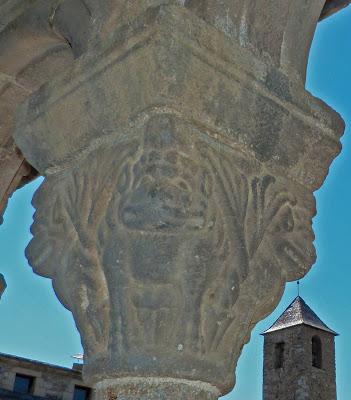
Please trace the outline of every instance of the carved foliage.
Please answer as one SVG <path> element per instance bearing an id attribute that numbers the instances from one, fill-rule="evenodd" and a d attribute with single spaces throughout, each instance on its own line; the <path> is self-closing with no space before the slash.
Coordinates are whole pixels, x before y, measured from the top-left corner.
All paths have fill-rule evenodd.
<path id="1" fill-rule="evenodd" d="M 281 179 L 249 169 L 243 155 L 228 149 L 220 149 L 200 139 L 189 126 L 169 114 L 151 117 L 141 143 L 127 142 L 101 148 L 90 155 L 75 168 L 59 176 L 47 178 L 33 201 L 37 210 L 32 230 L 34 237 L 27 250 L 28 257 L 36 272 L 52 278 L 55 289 L 62 303 L 73 312 L 87 354 L 114 355 L 120 357 L 129 351 L 144 349 L 175 352 L 184 351 L 200 355 L 216 352 L 240 324 L 249 330 L 250 315 L 239 316 L 235 307 L 241 295 L 252 300 L 253 314 L 260 314 L 258 302 L 253 301 L 258 286 L 265 284 L 260 263 L 265 266 L 269 263 L 273 275 L 280 282 L 301 276 L 314 260 L 311 227 L 311 204 L 304 203 L 304 198 L 292 194 Z"/>
<path id="2" fill-rule="evenodd" d="M 39 274 L 53 279 L 54 288 L 61 302 L 73 312 L 78 328 L 82 336 L 83 343 L 89 343 L 86 350 L 93 346 L 95 352 L 106 350 L 108 342 L 108 332 L 110 324 L 109 314 L 110 308 L 108 291 L 101 258 L 104 239 L 100 228 L 102 220 L 106 218 L 106 208 L 114 194 L 120 173 L 120 166 L 123 162 L 137 147 L 132 144 L 119 146 L 117 157 L 107 159 L 90 158 L 85 166 L 84 173 L 77 169 L 64 174 L 63 176 L 47 178 L 33 199 L 33 205 L 37 210 L 34 217 L 35 221 L 31 229 L 34 238 L 26 250 L 26 254 L 35 271 Z"/>
<path id="3" fill-rule="evenodd" d="M 208 340 L 207 350 L 217 350 L 225 336 L 233 335 L 238 323 L 248 327 L 257 320 L 253 320 L 251 316 L 257 314 L 262 317 L 266 312 L 260 315 L 259 305 L 262 300 L 263 310 L 266 305 L 265 300 L 258 297 L 260 287 L 267 289 L 267 294 L 272 297 L 275 286 L 282 287 L 286 280 L 293 280 L 304 275 L 315 260 L 315 251 L 312 243 L 314 238 L 311 226 L 311 219 L 314 213 L 314 203 L 313 196 L 298 199 L 287 187 L 287 182 L 267 174 L 248 176 L 241 172 L 233 154 L 221 154 L 220 158 L 212 148 L 204 146 L 204 158 L 210 161 L 211 168 L 216 177 L 220 192 L 217 204 L 224 214 L 226 235 L 228 242 L 224 254 L 231 255 L 223 265 L 222 273 L 218 277 L 216 283 L 208 289 L 203 309 L 203 334 Z M 238 296 L 240 283 L 246 280 L 248 274 L 252 285 L 241 290 L 241 295 L 246 298 L 246 303 L 251 305 L 250 313 L 242 313 L 238 321 L 235 314 L 241 312 L 234 307 Z M 268 268 L 270 272 L 269 276 L 263 277 L 261 272 Z M 239 252 L 240 258 L 236 257 Z"/>

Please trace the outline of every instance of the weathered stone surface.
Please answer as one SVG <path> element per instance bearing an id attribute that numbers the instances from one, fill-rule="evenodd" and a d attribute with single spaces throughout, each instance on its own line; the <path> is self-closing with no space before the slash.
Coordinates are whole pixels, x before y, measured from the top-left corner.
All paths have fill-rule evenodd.
<path id="1" fill-rule="evenodd" d="M 0 221 L 8 199 L 17 188 L 37 176 L 37 172 L 29 165 L 13 142 L 12 135 L 14 127 L 14 117 L 17 106 L 27 97 L 49 79 L 65 69 L 72 61 L 72 52 L 66 40 L 53 31 L 49 18 L 53 1 L 5 1 L 0 4 L 0 140 Z"/>
<path id="2" fill-rule="evenodd" d="M 99 387 L 99 398 L 118 395 L 133 399 L 146 389 L 145 399 L 168 398 L 169 386 L 153 385 L 154 379 L 174 379 L 177 388 L 172 398 L 206 398 L 207 394 L 188 391 L 184 381 L 200 382 L 219 391 L 208 395 L 209 400 L 230 391 L 234 384 L 233 369 L 254 325 L 277 305 L 286 282 L 304 276 L 315 260 L 312 225 L 315 208 L 313 193 L 323 182 L 331 162 L 340 150 L 340 139 L 344 126 L 338 114 L 305 91 L 303 64 L 295 64 L 297 47 L 288 47 L 296 33 L 293 27 L 307 11 L 293 7 L 283 26 L 273 24 L 277 9 L 270 18 L 272 28 L 261 26 L 262 18 L 250 8 L 251 46 L 234 35 L 227 35 L 211 18 L 222 13 L 224 8 L 211 2 L 169 2 L 142 2 L 107 2 L 97 10 L 98 3 L 86 0 L 84 12 L 80 1 L 73 3 L 79 13 L 88 13 L 95 22 L 88 38 L 75 34 L 69 18 L 69 3 L 63 1 L 55 11 L 54 26 L 70 35 L 73 53 L 80 56 L 69 69 L 36 91 L 18 111 L 15 139 L 27 159 L 46 179 L 33 200 L 36 211 L 32 241 L 27 250 L 27 256 L 36 273 L 51 278 L 59 299 L 73 313 L 85 351 L 84 376 Z M 303 27 L 306 36 L 298 40 L 302 59 L 307 56 L 312 34 L 323 7 L 322 1 L 314 1 L 308 8 L 310 16 Z M 259 27 L 269 36 L 277 31 L 279 41 L 266 50 L 271 39 L 258 40 Z M 286 39 L 285 55 L 276 52 L 282 35 Z M 121 378 L 132 380 L 133 384 L 122 385 Z M 102 382 L 111 379 L 109 389 Z M 82 25 L 92 22 L 87 16 Z"/>
<path id="3" fill-rule="evenodd" d="M 5 210 L 8 199 L 9 199 L 14 191 L 25 183 L 36 177 L 36 172 L 24 159 L 19 150 L 12 141 L 9 149 L 8 146 L 0 148 L 0 168 L 1 172 L 0 179 L 0 225 L 3 220 L 2 215 Z"/>
<path id="4" fill-rule="evenodd" d="M 220 384 L 224 391 L 233 384 L 231 366 L 237 355 L 229 350 L 233 336 L 245 341 L 247 332 L 237 326 L 249 326 L 255 313 L 261 313 L 260 306 L 270 299 L 275 290 L 281 290 L 286 279 L 292 280 L 304 275 L 315 258 L 311 221 L 314 211 L 314 199 L 302 186 L 290 185 L 284 180 L 265 173 L 255 161 L 221 143 L 203 135 L 201 131 L 169 114 L 154 114 L 140 131 L 132 129 L 141 139 L 102 146 L 77 164 L 74 169 L 49 176 L 33 201 L 37 211 L 32 231 L 35 238 L 26 252 L 37 273 L 54 278 L 54 287 L 60 299 L 73 313 L 82 337 L 86 355 L 85 373 L 96 379 L 102 370 L 124 375 L 177 376 Z M 260 290 L 255 283 L 262 274 L 270 277 Z M 263 296 L 258 310 L 254 304 Z M 66 283 L 70 280 L 76 283 L 72 286 Z"/>
<path id="5" fill-rule="evenodd" d="M 220 394 L 216 388 L 202 382 L 190 381 L 167 378 L 124 378 L 113 380 L 105 380 L 99 383 L 96 388 L 96 398 L 103 400 L 134 400 L 132 399 L 147 400 L 179 399 L 188 400 L 217 400 Z"/>
<path id="6" fill-rule="evenodd" d="M 128 31 L 123 27 L 117 30 L 102 50 L 106 57 L 94 53 L 77 61 L 74 68 L 41 88 L 24 105 L 17 129 L 17 142 L 26 149 L 26 157 L 34 167 L 45 173 L 53 166 L 67 164 L 74 154 L 95 146 L 96 138 L 105 140 L 131 129 L 131 118 L 140 118 L 149 110 L 164 108 L 183 115 L 186 119 L 199 121 L 207 130 L 221 136 L 223 141 L 243 146 L 260 161 L 264 161 L 274 172 L 279 169 L 304 185 L 316 190 L 324 180 L 330 161 L 330 156 L 340 150 L 339 138 L 344 126 L 339 116 L 323 103 L 306 92 L 300 80 L 290 79 L 279 70 L 262 62 L 246 50 L 225 39 L 221 34 L 179 7 L 163 7 L 153 9 L 133 22 Z M 249 118 L 245 111 L 249 109 L 256 118 Z M 86 115 L 92 117 L 77 120 L 77 115 Z M 97 128 L 101 123 L 102 128 L 97 136 Z M 51 135 L 47 133 L 46 125 L 50 127 Z"/>
<path id="7" fill-rule="evenodd" d="M 72 61 L 72 55 L 76 58 L 100 45 L 101 41 L 107 40 L 116 26 L 126 23 L 149 8 L 173 1 L 157 0 L 109 0 L 102 3 L 94 0 L 33 0 L 29 2 L 25 0 L 1 1 L 0 8 L 0 116 L 2 123 L 0 129 L 0 166 L 2 173 L 0 177 L 0 216 L 3 212 L 8 199 L 14 190 L 35 177 L 36 173 L 22 156 L 12 141 L 13 119 L 15 109 L 19 103 L 42 84 L 66 69 Z M 259 56 L 271 61 L 273 60 L 290 74 L 297 72 L 304 75 L 309 46 L 314 30 L 314 22 L 320 17 L 325 18 L 349 4 L 350 0 L 339 0 L 317 1 L 307 4 L 303 2 L 293 2 L 293 7 L 284 2 L 280 3 L 265 0 L 246 2 L 237 2 L 230 0 L 213 1 L 187 0 L 173 0 L 174 4 L 183 4 L 230 37 Z M 256 13 L 257 8 L 265 11 L 261 13 Z M 286 39 L 291 37 L 291 43 Z"/>
<path id="8" fill-rule="evenodd" d="M 287 0 L 278 2 L 274 0 L 208 0 L 204 1 L 190 0 L 185 3 L 199 15 L 242 46 L 249 49 L 258 56 L 275 65 L 284 69 L 291 74 L 296 73 L 304 76 L 306 70 L 307 58 L 315 27 L 323 8 L 325 1 L 315 0 L 307 2 L 303 0 Z"/>

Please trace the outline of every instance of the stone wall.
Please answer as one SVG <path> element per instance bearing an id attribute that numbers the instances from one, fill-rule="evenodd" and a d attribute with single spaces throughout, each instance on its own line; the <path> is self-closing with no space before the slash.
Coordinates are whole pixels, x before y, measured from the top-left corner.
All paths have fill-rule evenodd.
<path id="1" fill-rule="evenodd" d="M 271 333 L 265 336 L 264 353 L 264 369 L 263 400 L 336 400 L 335 369 L 335 354 L 334 335 L 305 325 L 300 325 Z M 312 349 L 311 340 L 314 335 L 318 335 L 322 343 L 322 368 L 317 368 L 312 365 Z M 283 364 L 282 368 L 278 368 L 275 364 L 275 347 L 277 343 L 284 343 L 284 349 Z"/>
<path id="2" fill-rule="evenodd" d="M 85 386 L 82 380 L 81 371 L 47 364 L 18 357 L 8 355 L 0 354 L 0 389 L 11 392 L 13 391 L 16 374 L 21 374 L 34 378 L 34 385 L 31 395 L 35 396 L 42 397 L 48 400 L 72 400 L 75 386 Z"/>

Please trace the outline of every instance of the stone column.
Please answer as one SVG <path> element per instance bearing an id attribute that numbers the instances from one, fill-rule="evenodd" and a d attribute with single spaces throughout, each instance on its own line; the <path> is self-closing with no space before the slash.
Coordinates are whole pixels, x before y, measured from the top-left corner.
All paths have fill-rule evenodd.
<path id="1" fill-rule="evenodd" d="M 253 326 L 277 305 L 286 282 L 303 277 L 315 261 L 312 225 L 315 208 L 313 193 L 322 183 L 332 160 L 339 152 L 343 123 L 338 114 L 304 90 L 304 71 L 312 34 L 323 6 L 323 1 L 314 1 L 299 12 L 293 1 L 247 1 L 239 14 L 231 5 L 238 2 L 159 2 L 117 1 L 104 3 L 108 8 L 93 9 L 97 2 L 85 2 L 94 21 L 87 49 L 68 70 L 41 88 L 24 103 L 18 114 L 15 138 L 26 158 L 46 179 L 32 201 L 36 209 L 32 241 L 25 252 L 36 273 L 51 278 L 58 298 L 73 314 L 82 339 L 85 354 L 84 377 L 95 385 L 97 399 L 216 399 L 233 389 L 236 362 Z M 262 12 L 269 17 L 269 27 L 263 23 Z M 294 28 L 295 24 L 304 31 L 300 37 Z"/>

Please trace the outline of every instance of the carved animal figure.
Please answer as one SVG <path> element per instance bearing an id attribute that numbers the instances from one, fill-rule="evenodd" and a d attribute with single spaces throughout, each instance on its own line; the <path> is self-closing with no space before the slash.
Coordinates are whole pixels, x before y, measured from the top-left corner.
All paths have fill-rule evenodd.
<path id="1" fill-rule="evenodd" d="M 86 353 L 120 357 L 131 349 L 138 351 L 142 349 L 175 352 L 179 350 L 199 355 L 208 354 L 222 346 L 239 324 L 246 326 L 253 323 L 256 310 L 255 295 L 265 298 L 274 279 L 280 280 L 282 288 L 286 280 L 299 278 L 314 260 L 313 235 L 311 228 L 310 198 L 290 193 L 279 179 L 244 167 L 242 154 L 225 147 L 218 149 L 183 122 L 171 115 L 162 114 L 151 117 L 145 128 L 142 139 L 102 147 L 82 161 L 83 167 L 63 172 L 59 177 L 48 177 L 35 197 L 34 204 L 38 209 L 32 230 L 34 237 L 26 253 L 36 272 L 52 278 L 55 290 L 63 304 L 73 312 L 78 328 L 84 331 Z M 249 278 L 261 280 L 265 291 L 254 294 L 247 291 L 245 283 Z M 236 307 L 244 298 L 248 313 L 238 322 Z M 40 204 L 42 194 L 50 190 L 50 203 Z M 79 284 L 67 284 L 71 279 Z M 161 342 L 165 346 L 163 350 L 159 348 Z"/>

